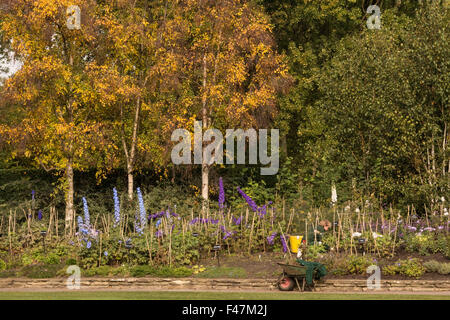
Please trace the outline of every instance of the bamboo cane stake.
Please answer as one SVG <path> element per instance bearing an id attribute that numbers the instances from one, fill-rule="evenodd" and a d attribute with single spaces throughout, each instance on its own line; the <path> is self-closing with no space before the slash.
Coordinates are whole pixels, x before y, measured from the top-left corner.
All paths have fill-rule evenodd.
<path id="1" fill-rule="evenodd" d="M 58 225 L 59 223 L 59 217 L 57 209 L 54 207 L 55 212 L 56 216 L 55 229 L 56 234 L 56 238 L 59 239 Z"/>
<path id="2" fill-rule="evenodd" d="M 286 229 L 286 233 L 289 234 L 290 224 L 291 226 L 292 218 L 294 213 L 294 209 L 292 207 L 291 212 L 289 218 L 288 224 Z"/>
<path id="3" fill-rule="evenodd" d="M 287 242 L 286 237 L 285 237 L 281 226 L 279 222 L 278 221 L 278 226 L 280 230 L 280 231 L 282 238 L 283 236 L 284 242 L 286 245 L 287 247 Z M 290 250 L 289 249 L 288 247 L 287 250 L 289 254 L 289 260 L 293 259 L 292 258 L 292 254 Z"/>
<path id="4" fill-rule="evenodd" d="M 153 226 L 152 224 L 150 227 L 150 262 L 152 266 L 153 264 L 152 254 L 153 248 L 153 237 L 154 233 Z"/>
<path id="5" fill-rule="evenodd" d="M 11 232 L 12 216 L 12 210 L 10 210 L 10 213 L 8 223 L 8 236 L 10 247 L 10 255 L 12 255 L 12 243 Z"/>
<path id="6" fill-rule="evenodd" d="M 397 218 L 394 234 L 394 238 L 392 250 L 392 255 L 391 253 L 392 257 L 393 257 L 395 253 L 395 248 L 397 236 L 398 226 L 398 220 Z"/>
<path id="7" fill-rule="evenodd" d="M 250 256 L 251 252 L 252 239 L 254 226 L 255 216 L 256 216 L 254 212 L 253 215 L 253 216 L 251 229 L 249 239 L 249 244 L 248 253 Z"/>
<path id="8" fill-rule="evenodd" d="M 15 235 L 16 231 L 16 210 L 14 210 L 13 221 L 13 232 Z"/>
<path id="9" fill-rule="evenodd" d="M 103 233 L 99 232 L 100 234 L 99 249 L 99 268 L 101 265 L 102 249 L 102 234 Z"/>

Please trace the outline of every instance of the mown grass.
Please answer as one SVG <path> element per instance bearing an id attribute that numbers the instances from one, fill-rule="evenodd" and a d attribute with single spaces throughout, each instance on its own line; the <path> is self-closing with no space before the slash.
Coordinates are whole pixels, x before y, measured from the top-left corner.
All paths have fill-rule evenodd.
<path id="1" fill-rule="evenodd" d="M 0 300 L 450 300 L 450 295 L 398 294 L 366 294 L 368 293 L 354 294 L 323 293 L 267 292 L 175 292 L 171 291 L 159 292 L 148 292 L 138 291 L 132 292 L 116 291 L 78 291 L 74 292 L 0 292 Z"/>

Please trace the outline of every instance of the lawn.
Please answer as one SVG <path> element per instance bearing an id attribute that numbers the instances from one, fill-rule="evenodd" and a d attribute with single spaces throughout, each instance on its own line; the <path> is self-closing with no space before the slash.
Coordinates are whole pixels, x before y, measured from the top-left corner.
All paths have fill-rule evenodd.
<path id="1" fill-rule="evenodd" d="M 363 293 L 357 294 L 319 293 L 298 293 L 292 292 L 288 293 L 278 292 L 179 292 L 170 291 L 158 292 L 154 291 L 150 292 L 138 291 L 131 292 L 117 291 L 88 291 L 66 292 L 48 292 L 0 292 L 0 300 L 450 300 L 450 295 L 406 294 L 371 294 Z"/>

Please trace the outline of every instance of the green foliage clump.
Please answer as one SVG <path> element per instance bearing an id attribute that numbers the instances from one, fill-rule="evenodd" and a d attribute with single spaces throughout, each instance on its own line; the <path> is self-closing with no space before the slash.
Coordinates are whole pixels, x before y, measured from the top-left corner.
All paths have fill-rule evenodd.
<path id="1" fill-rule="evenodd" d="M 8 278 L 15 277 L 16 275 L 16 271 L 14 270 L 5 270 L 0 272 L 0 278 Z"/>
<path id="2" fill-rule="evenodd" d="M 369 256 L 357 256 L 351 255 L 346 258 L 345 263 L 345 270 L 347 274 L 365 274 L 369 266 L 374 264 L 372 258 Z"/>
<path id="3" fill-rule="evenodd" d="M 88 276 L 86 277 L 97 276 L 107 276 L 111 275 L 111 267 L 107 266 L 102 266 L 94 268 L 83 270 L 82 271 L 82 276 Z"/>
<path id="4" fill-rule="evenodd" d="M 147 265 L 136 266 L 131 268 L 130 272 L 131 276 L 138 277 L 150 276 L 165 277 L 187 277 L 192 275 L 193 271 L 186 267 L 171 267 L 165 266 L 159 267 L 155 267 Z"/>
<path id="5" fill-rule="evenodd" d="M 51 265 L 47 265 L 37 264 L 36 265 L 32 265 L 24 266 L 18 273 L 19 276 L 22 276 L 30 278 L 51 278 L 56 277 L 63 266 L 55 264 Z"/>
<path id="6" fill-rule="evenodd" d="M 5 270 L 6 268 L 6 263 L 2 260 L 0 258 L 0 272 Z"/>
<path id="7" fill-rule="evenodd" d="M 324 244 L 315 244 L 317 245 L 312 245 L 308 246 L 306 251 L 305 254 L 305 259 L 310 260 L 316 260 L 321 254 L 326 252 L 326 248 Z"/>
<path id="8" fill-rule="evenodd" d="M 426 262 L 422 265 L 426 268 L 427 273 L 428 272 L 435 272 L 441 274 L 446 275 L 450 274 L 450 263 L 442 263 L 435 260 L 431 260 Z"/>
<path id="9" fill-rule="evenodd" d="M 441 253 L 447 255 L 450 249 L 449 244 L 450 236 L 443 234 L 444 233 L 438 234 L 412 234 L 412 233 L 405 236 L 404 240 L 405 246 L 405 250 L 410 253 L 417 252 L 421 255 L 425 255 L 424 256 L 432 254 Z"/>
<path id="10" fill-rule="evenodd" d="M 411 258 L 406 260 L 399 260 L 395 263 L 390 265 L 383 266 L 382 270 L 383 274 L 388 275 L 394 275 L 398 274 L 403 275 L 409 277 L 419 278 L 425 273 L 426 269 L 422 264 L 421 260 L 415 258 Z"/>
<path id="11" fill-rule="evenodd" d="M 201 278 L 246 278 L 247 274 L 246 270 L 240 267 L 211 267 L 213 268 L 208 268 L 204 271 L 200 273 L 196 274 L 196 277 Z"/>

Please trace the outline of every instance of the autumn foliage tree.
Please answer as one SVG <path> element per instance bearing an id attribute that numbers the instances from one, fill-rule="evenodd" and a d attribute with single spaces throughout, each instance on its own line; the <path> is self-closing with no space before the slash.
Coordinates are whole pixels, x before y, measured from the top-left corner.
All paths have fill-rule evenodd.
<path id="1" fill-rule="evenodd" d="M 65 170 L 66 210 L 65 214 L 66 230 L 69 234 L 73 234 L 75 217 L 74 202 L 74 170 L 81 170 L 87 167 L 98 167 L 102 162 L 100 150 L 108 151 L 107 132 L 97 116 L 99 103 L 90 81 L 97 71 L 93 60 L 99 34 L 95 19 L 96 0 L 81 0 L 76 2 L 81 7 L 83 23 L 80 30 L 67 28 L 66 8 L 74 3 L 68 0 L 12 0 L 1 12 L 1 29 L 5 40 L 11 43 L 11 48 L 23 63 L 23 67 L 11 78 L 6 81 L 2 99 L 2 105 L 13 105 L 20 109 L 22 117 L 16 117 L 15 121 L 1 127 L 0 133 L 8 143 L 16 145 L 15 151 L 33 159 L 38 164 L 47 170 Z"/>
<path id="2" fill-rule="evenodd" d="M 203 131 L 213 127 L 219 129 L 235 127 L 243 128 L 268 126 L 277 111 L 276 97 L 278 93 L 289 87 L 289 78 L 283 55 L 277 54 L 271 26 L 267 17 L 259 7 L 253 5 L 250 1 L 232 0 L 217 1 L 207 0 L 181 0 L 172 2 L 166 27 L 167 36 L 162 39 L 163 43 L 158 55 L 162 75 L 175 83 L 176 97 L 165 105 L 165 129 L 170 130 L 177 128 L 192 128 L 194 120 L 202 120 Z M 208 200 L 210 165 L 203 160 L 202 167 L 202 199 Z"/>

